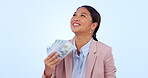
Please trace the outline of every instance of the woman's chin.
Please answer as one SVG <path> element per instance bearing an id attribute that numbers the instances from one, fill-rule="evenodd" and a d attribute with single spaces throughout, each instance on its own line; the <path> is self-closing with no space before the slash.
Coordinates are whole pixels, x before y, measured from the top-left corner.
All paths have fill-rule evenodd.
<path id="1" fill-rule="evenodd" d="M 72 30 L 73 33 L 78 33 L 80 31 L 76 30 Z"/>
<path id="2" fill-rule="evenodd" d="M 77 31 L 71 31 L 75 34 L 80 33 Z"/>
<path id="3" fill-rule="evenodd" d="M 75 32 L 77 31 L 73 32 L 75 31 L 72 32 L 76 35 L 79 35 L 83 33 L 80 32 Z"/>

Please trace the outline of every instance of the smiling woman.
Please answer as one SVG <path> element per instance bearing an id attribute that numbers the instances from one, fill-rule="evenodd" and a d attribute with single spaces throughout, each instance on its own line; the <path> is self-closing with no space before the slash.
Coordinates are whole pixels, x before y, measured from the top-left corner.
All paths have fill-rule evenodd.
<path id="1" fill-rule="evenodd" d="M 96 33 L 98 30 L 100 25 L 100 21 L 101 19 L 100 15 L 93 7 L 86 5 L 79 7 L 73 15 L 70 22 L 72 32 L 75 34 L 75 37 L 71 40 L 70 41 L 76 48 L 63 59 L 61 60 L 60 56 L 56 59 L 54 58 L 58 56 L 58 53 L 55 52 L 49 55 L 45 60 L 45 70 L 43 75 L 42 78 L 116 78 L 115 71 L 116 73 L 116 69 L 114 65 L 114 60 L 112 54 L 112 48 L 109 46 L 105 44 L 98 41 L 96 37 Z"/>

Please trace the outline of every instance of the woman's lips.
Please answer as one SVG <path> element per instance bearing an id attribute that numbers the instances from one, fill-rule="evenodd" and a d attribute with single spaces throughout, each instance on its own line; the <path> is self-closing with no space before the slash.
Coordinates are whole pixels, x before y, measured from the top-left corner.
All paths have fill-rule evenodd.
<path id="1" fill-rule="evenodd" d="M 74 28 L 75 27 L 79 27 L 81 25 L 78 23 L 73 23 Z"/>

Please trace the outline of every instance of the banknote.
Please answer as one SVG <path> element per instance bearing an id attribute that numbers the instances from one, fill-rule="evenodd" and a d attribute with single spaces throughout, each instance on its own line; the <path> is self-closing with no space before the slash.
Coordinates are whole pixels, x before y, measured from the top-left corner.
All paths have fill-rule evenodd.
<path id="1" fill-rule="evenodd" d="M 75 47 L 72 43 L 67 40 L 55 40 L 55 42 L 50 46 L 52 47 L 48 47 L 47 50 L 47 55 L 49 55 L 54 52 L 57 52 L 59 55 L 55 58 L 59 57 L 63 58 L 62 59 L 72 51 Z"/>

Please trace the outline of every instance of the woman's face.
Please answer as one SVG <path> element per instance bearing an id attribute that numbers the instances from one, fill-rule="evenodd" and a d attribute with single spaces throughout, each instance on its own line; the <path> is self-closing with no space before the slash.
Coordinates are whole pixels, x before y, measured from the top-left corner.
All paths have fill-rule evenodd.
<path id="1" fill-rule="evenodd" d="M 92 18 L 89 11 L 84 7 L 79 8 L 77 11 L 76 11 L 71 19 L 70 23 L 72 31 L 75 33 L 85 33 L 89 34 L 90 32 L 91 29 L 92 31 L 92 27 L 91 27 L 93 23 L 92 22 Z"/>

